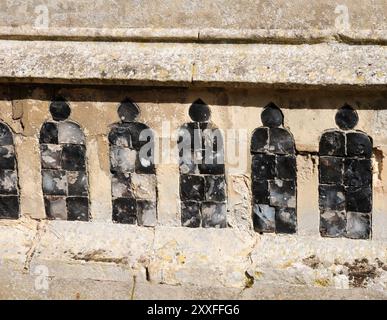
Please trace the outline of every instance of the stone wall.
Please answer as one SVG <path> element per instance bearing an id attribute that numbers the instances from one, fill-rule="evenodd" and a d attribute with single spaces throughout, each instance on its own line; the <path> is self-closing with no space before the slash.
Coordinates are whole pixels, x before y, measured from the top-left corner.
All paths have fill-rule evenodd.
<path id="1" fill-rule="evenodd" d="M 0 151 L 0 298 L 114 298 L 135 299 L 158 298 L 386 298 L 387 277 L 387 215 L 385 155 L 387 151 L 387 92 L 386 7 L 384 1 L 344 1 L 339 7 L 333 0 L 315 4 L 300 0 L 291 4 L 284 1 L 182 1 L 178 6 L 172 1 L 150 1 L 72 2 L 50 1 L 42 6 L 37 2 L 0 1 L 3 18 L 0 23 Z M 178 148 L 178 130 L 192 128 L 220 130 L 223 143 L 216 151 L 224 155 L 225 164 L 220 167 L 182 166 Z M 152 130 L 157 159 L 155 166 L 142 165 L 138 138 L 132 140 L 139 128 Z M 354 187 L 361 192 L 352 197 Z"/>

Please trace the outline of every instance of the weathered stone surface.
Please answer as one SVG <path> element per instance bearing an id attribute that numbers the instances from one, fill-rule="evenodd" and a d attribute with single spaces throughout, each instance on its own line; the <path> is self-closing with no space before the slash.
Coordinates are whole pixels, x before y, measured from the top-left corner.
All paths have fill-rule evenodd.
<path id="1" fill-rule="evenodd" d="M 286 129 L 280 128 L 270 128 L 269 133 L 269 151 L 276 154 L 294 154 L 295 152 L 293 137 L 291 135 Z"/>
<path id="2" fill-rule="evenodd" d="M 130 84 L 163 82 L 185 84 L 208 82 L 212 83 L 271 84 L 279 87 L 328 85 L 333 86 L 362 86 L 366 84 L 373 86 L 382 86 L 387 81 L 384 65 L 387 50 L 382 46 L 369 47 L 358 45 L 328 44 L 318 44 L 311 46 L 261 44 L 232 46 L 225 44 L 203 44 L 199 47 L 189 44 L 177 43 L 172 47 L 166 43 L 118 43 L 90 42 L 86 44 L 71 41 L 65 44 L 58 41 L 8 41 L 0 40 L 0 55 L 3 59 L 3 63 L 0 67 L 0 79 L 16 78 L 24 81 L 31 78 L 40 79 L 57 79 L 53 82 L 86 81 L 90 83 L 100 83 L 107 80 L 120 84 L 125 83 Z M 69 68 L 62 68 L 64 56 Z M 118 59 L 109 59 L 115 55 Z M 358 76 L 360 69 L 363 76 Z M 125 61 L 124 68 L 121 61 Z"/>
<path id="3" fill-rule="evenodd" d="M 267 151 L 268 147 L 268 143 L 269 139 L 268 134 L 268 128 L 258 128 L 253 132 L 251 140 L 251 153 L 261 153 Z"/>
<path id="4" fill-rule="evenodd" d="M 347 222 L 345 212 L 339 211 L 334 211 L 326 210 L 321 213 L 320 222 L 320 232 L 322 236 L 327 237 L 341 237 L 345 235 Z"/>
<path id="5" fill-rule="evenodd" d="M 370 214 L 365 213 L 353 212 L 347 212 L 347 220 L 346 235 L 348 238 L 359 239 L 368 239 L 371 235 L 371 219 Z"/>
<path id="6" fill-rule="evenodd" d="M 68 216 L 67 214 L 66 197 L 51 196 L 48 196 L 44 197 L 46 213 L 48 218 L 51 219 L 67 220 Z"/>
<path id="7" fill-rule="evenodd" d="M 289 208 L 296 208 L 296 185 L 294 181 L 280 180 L 277 179 L 269 182 L 270 198 L 270 205 L 278 207 Z"/>
<path id="8" fill-rule="evenodd" d="M 71 196 L 88 196 L 88 184 L 87 175 L 85 171 L 67 171 L 66 174 L 67 178 L 68 190 L 68 195 Z"/>
<path id="9" fill-rule="evenodd" d="M 344 167 L 344 163 L 343 158 L 339 157 L 325 156 L 319 158 L 319 178 L 320 184 L 343 184 Z"/>
<path id="10" fill-rule="evenodd" d="M 202 176 L 196 175 L 181 175 L 180 178 L 180 196 L 182 201 L 187 201 L 194 200 L 199 201 L 204 200 L 204 179 Z"/>
<path id="11" fill-rule="evenodd" d="M 16 195 L 18 192 L 17 183 L 18 183 L 17 179 L 17 175 L 15 171 L 13 170 L 0 170 L 0 194 L 5 195 Z"/>
<path id="12" fill-rule="evenodd" d="M 226 200 L 226 181 L 224 176 L 222 175 L 217 176 L 215 175 L 204 176 L 205 182 L 205 187 L 204 192 L 206 201 L 211 201 L 222 202 Z"/>
<path id="13" fill-rule="evenodd" d="M 319 188 L 319 205 L 322 210 L 330 209 L 331 210 L 336 210 L 341 211 L 345 209 L 345 204 L 346 206 L 345 199 L 344 189 L 342 186 L 330 185 L 320 185 Z"/>
<path id="14" fill-rule="evenodd" d="M 372 142 L 371 142 L 369 137 L 365 134 L 360 132 L 349 132 L 351 133 L 347 133 L 347 155 L 353 157 L 361 157 L 370 158 L 372 154 Z"/>
<path id="15" fill-rule="evenodd" d="M 70 170 L 77 171 L 81 170 L 82 171 L 86 170 L 86 150 L 84 146 L 80 145 L 65 144 L 67 145 L 63 145 L 62 152 L 61 162 L 61 166 L 63 170 Z"/>
<path id="16" fill-rule="evenodd" d="M 366 186 L 367 187 L 348 187 L 346 191 L 346 207 L 347 211 L 350 211 L 367 213 L 371 212 L 372 206 L 372 193 L 371 188 Z"/>
<path id="17" fill-rule="evenodd" d="M 295 208 L 276 208 L 275 215 L 275 227 L 276 233 L 280 233 L 291 234 L 296 233 L 297 227 L 297 219 L 296 212 Z"/>
<path id="18" fill-rule="evenodd" d="M 19 208 L 19 199 L 17 196 L 9 195 L 0 195 L 0 218 L 3 219 L 15 219 L 19 218 L 20 213 Z"/>
<path id="19" fill-rule="evenodd" d="M 275 156 L 271 155 L 263 154 L 258 154 L 253 156 L 252 161 L 252 169 L 253 179 L 255 180 L 266 179 L 274 179 L 275 175 Z"/>

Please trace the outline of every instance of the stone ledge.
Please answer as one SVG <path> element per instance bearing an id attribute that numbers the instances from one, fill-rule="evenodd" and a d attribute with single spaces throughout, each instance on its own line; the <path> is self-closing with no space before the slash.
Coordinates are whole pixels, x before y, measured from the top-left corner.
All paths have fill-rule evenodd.
<path id="1" fill-rule="evenodd" d="M 373 298 L 386 296 L 385 287 L 387 283 L 387 242 L 356 240 L 356 247 L 351 239 L 324 239 L 317 237 L 270 235 L 261 236 L 257 234 L 233 229 L 196 229 L 169 227 L 143 228 L 134 226 L 92 222 L 41 221 L 38 228 L 32 220 L 23 219 L 18 221 L 0 223 L 0 246 L 1 250 L 0 279 L 0 296 L 4 298 L 36 296 L 42 298 L 46 297 L 33 288 L 38 271 L 46 267 L 50 288 L 45 294 L 53 297 L 74 298 L 74 292 L 82 292 L 83 297 L 112 298 L 130 298 L 133 291 L 138 298 L 165 298 L 165 292 L 176 289 L 182 297 L 200 298 L 213 296 L 202 292 L 219 292 L 223 287 L 225 297 L 258 298 L 262 288 L 266 288 L 261 297 L 283 298 L 300 297 L 318 298 L 316 291 L 327 297 L 359 297 L 362 292 Z M 97 289 L 96 282 L 105 284 L 112 290 Z M 17 293 L 4 289 L 11 286 Z M 188 288 L 198 288 L 189 294 Z M 15 238 L 15 229 L 21 234 Z M 85 287 L 95 291 L 87 293 Z M 110 292 L 117 289 L 116 295 Z M 13 240 L 10 246 L 10 236 Z"/>
<path id="2" fill-rule="evenodd" d="M 339 31 L 335 29 L 246 29 L 198 28 L 189 29 L 179 28 L 99 28 L 60 27 L 42 28 L 20 27 L 0 27 L 0 39 L 5 40 L 44 40 L 67 41 L 82 41 L 86 42 L 95 41 L 118 42 L 179 42 L 202 43 L 243 43 L 298 44 L 312 44 L 328 42 L 334 42 L 348 44 L 355 44 L 360 45 L 364 44 L 387 45 L 387 30 L 357 30 Z"/>
<path id="3" fill-rule="evenodd" d="M 0 40 L 0 82 L 78 83 L 97 84 L 170 85 L 243 86 L 287 88 L 322 87 L 350 87 L 385 88 L 387 81 L 387 47 L 379 46 L 361 46 L 338 44 L 292 45 L 244 44 L 233 45 L 221 44 L 144 43 L 70 42 L 46 41 L 14 41 Z"/>

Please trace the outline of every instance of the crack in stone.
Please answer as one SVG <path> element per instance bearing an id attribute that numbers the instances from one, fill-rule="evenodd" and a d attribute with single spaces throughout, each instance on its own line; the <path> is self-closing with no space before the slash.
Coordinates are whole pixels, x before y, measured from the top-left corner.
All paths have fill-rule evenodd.
<path id="1" fill-rule="evenodd" d="M 46 225 L 47 227 L 47 222 L 43 220 L 39 221 L 36 228 L 36 232 L 34 238 L 32 239 L 32 243 L 30 248 L 26 254 L 26 258 L 24 264 L 24 271 L 27 272 L 31 269 L 30 268 L 31 262 L 36 252 L 37 247 L 40 243 L 42 237 L 46 232 L 47 230 Z"/>

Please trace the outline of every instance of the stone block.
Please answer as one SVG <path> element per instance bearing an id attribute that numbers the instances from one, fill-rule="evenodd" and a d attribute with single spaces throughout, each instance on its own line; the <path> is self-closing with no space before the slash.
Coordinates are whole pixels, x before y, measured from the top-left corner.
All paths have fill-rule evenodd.
<path id="1" fill-rule="evenodd" d="M 346 207 L 347 211 L 359 212 L 363 213 L 367 213 L 371 212 L 372 208 L 372 192 L 370 187 L 348 187 L 346 190 Z"/>
<path id="2" fill-rule="evenodd" d="M 17 185 L 18 184 L 16 171 L 10 170 L 0 170 L 0 194 L 3 195 L 14 195 L 18 194 L 18 190 Z"/>
<path id="3" fill-rule="evenodd" d="M 182 201 L 188 201 L 192 200 L 199 201 L 204 200 L 204 179 L 202 176 L 194 175 L 180 175 L 180 196 Z"/>
<path id="4" fill-rule="evenodd" d="M 372 143 L 370 139 L 366 134 L 359 132 L 351 132 L 347 133 L 347 155 L 350 157 L 363 157 L 368 159 L 371 158 L 372 154 Z"/>
<path id="5" fill-rule="evenodd" d="M 225 172 L 224 160 L 224 156 L 223 152 L 212 152 L 208 153 L 204 150 L 203 154 L 202 161 L 198 166 L 199 168 L 199 172 L 202 174 L 212 174 L 217 175 L 224 174 Z"/>
<path id="6" fill-rule="evenodd" d="M 275 166 L 276 164 L 274 155 L 260 154 L 255 154 L 257 155 L 253 155 L 252 162 L 252 176 L 254 180 L 274 179 L 275 175 Z"/>
<path id="7" fill-rule="evenodd" d="M 339 157 L 328 156 L 324 156 L 319 158 L 319 180 L 321 184 L 343 184 L 343 168 L 344 170 L 343 162 L 343 158 Z"/>
<path id="8" fill-rule="evenodd" d="M 143 155 L 142 151 L 138 152 L 137 151 L 137 155 L 135 165 L 135 172 L 141 174 L 155 174 L 156 170 L 155 169 L 154 158 L 153 154 L 147 154 Z"/>
<path id="9" fill-rule="evenodd" d="M 15 168 L 15 153 L 14 146 L 12 145 L 3 145 L 5 146 L 0 146 L 0 169 L 7 169 L 14 170 Z"/>
<path id="10" fill-rule="evenodd" d="M 346 216 L 344 211 L 325 210 L 321 212 L 320 223 L 320 232 L 321 236 L 326 237 L 341 237 L 345 235 L 346 229 Z"/>
<path id="11" fill-rule="evenodd" d="M 345 210 L 345 204 L 346 204 L 345 200 L 344 187 L 336 185 L 319 185 L 319 205 L 321 210 L 330 210 L 341 211 Z"/>
<path id="12" fill-rule="evenodd" d="M 289 208 L 296 208 L 296 185 L 294 181 L 280 180 L 277 179 L 269 182 L 270 200 L 270 205 L 278 207 Z"/>
<path id="13" fill-rule="evenodd" d="M 86 150 L 85 146 L 81 145 L 77 145 L 67 144 L 63 146 L 62 152 L 61 165 L 63 170 L 78 171 L 85 171 L 86 169 Z"/>
<path id="14" fill-rule="evenodd" d="M 112 174 L 111 189 L 112 187 L 112 197 L 115 198 L 135 198 L 134 192 L 133 192 L 131 175 L 128 173 L 124 173 L 116 172 Z"/>
<path id="15" fill-rule="evenodd" d="M 337 131 L 331 131 L 323 134 L 320 140 L 319 147 L 319 154 L 322 156 L 339 156 L 344 157 L 345 155 L 345 136 L 343 132 Z"/>
<path id="16" fill-rule="evenodd" d="M 85 137 L 81 129 L 78 124 L 68 121 L 63 121 L 65 122 L 60 122 L 58 125 L 58 143 L 61 144 L 71 144 L 84 145 L 85 143 Z"/>
<path id="17" fill-rule="evenodd" d="M 47 122 L 43 124 L 40 132 L 39 141 L 42 144 L 58 144 L 58 128 L 56 123 L 51 122 Z"/>
<path id="18" fill-rule="evenodd" d="M 347 186 L 360 187 L 365 186 L 369 186 L 372 182 L 372 167 L 371 160 L 365 159 L 345 159 L 344 164 L 344 184 Z"/>
<path id="19" fill-rule="evenodd" d="M 0 145 L 3 146 L 9 145 L 13 145 L 13 138 L 12 133 L 8 127 L 3 123 L 0 123 Z"/>
<path id="20" fill-rule="evenodd" d="M 200 227 L 201 223 L 200 203 L 199 203 L 195 201 L 184 201 L 186 202 L 181 202 L 181 225 L 185 227 L 196 228 Z"/>
<path id="21" fill-rule="evenodd" d="M 213 227 L 216 228 L 226 228 L 227 224 L 226 223 L 226 204 L 224 203 L 208 202 L 203 202 L 202 205 L 201 209 L 202 217 L 202 227 L 207 228 Z"/>
<path id="22" fill-rule="evenodd" d="M 269 151 L 276 154 L 294 154 L 295 152 L 294 142 L 293 138 L 289 132 L 285 129 L 281 128 L 270 128 L 269 131 Z"/>
<path id="23" fill-rule="evenodd" d="M 139 150 L 152 139 L 153 133 L 148 126 L 142 123 L 136 122 L 132 122 L 128 124 L 129 128 L 130 128 L 132 148 L 137 151 L 141 151 Z"/>
<path id="24" fill-rule="evenodd" d="M 276 208 L 275 211 L 275 227 L 276 233 L 292 234 L 296 233 L 297 229 L 297 222 L 296 209 L 294 208 Z"/>
<path id="25" fill-rule="evenodd" d="M 136 151 L 128 148 L 111 146 L 110 151 L 110 164 L 111 172 L 121 172 L 125 173 L 134 172 L 135 168 L 137 153 Z"/>
<path id="26" fill-rule="evenodd" d="M 150 174 L 141 174 L 133 173 L 135 174 L 131 174 L 132 189 L 134 195 L 137 200 L 149 200 L 156 201 L 157 197 L 157 193 L 156 190 L 157 182 L 156 175 Z"/>
<path id="27" fill-rule="evenodd" d="M 66 203 L 68 215 L 68 220 L 73 221 L 88 221 L 89 219 L 89 201 L 87 197 L 67 197 L 66 199 Z"/>
<path id="28" fill-rule="evenodd" d="M 40 144 L 41 160 L 41 165 L 43 169 L 60 169 L 61 167 L 61 161 L 62 147 L 61 145 L 51 144 Z"/>
<path id="29" fill-rule="evenodd" d="M 19 217 L 19 196 L 9 195 L 3 196 L 5 195 L 0 195 L 0 219 L 18 219 Z"/>
<path id="30" fill-rule="evenodd" d="M 268 181 L 264 180 L 259 180 L 253 179 L 252 182 L 252 191 L 253 199 L 254 203 L 259 204 L 269 204 L 269 196 L 270 196 L 269 192 L 269 188 Z"/>
<path id="31" fill-rule="evenodd" d="M 137 207 L 136 200 L 133 198 L 117 198 L 119 199 L 114 199 L 112 202 L 113 208 L 113 212 L 112 219 L 114 222 L 126 224 L 136 224 L 137 218 Z"/>
<path id="32" fill-rule="evenodd" d="M 226 200 L 226 181 L 224 175 L 209 175 L 204 177 L 205 181 L 205 188 L 204 192 L 205 196 L 205 200 L 210 201 L 222 202 Z"/>
<path id="33" fill-rule="evenodd" d="M 69 196 L 88 196 L 88 182 L 87 175 L 85 171 L 67 171 L 66 174 L 67 175 L 68 193 Z"/>
<path id="34" fill-rule="evenodd" d="M 254 204 L 253 207 L 253 222 L 255 231 L 260 232 L 270 233 L 275 231 L 275 208 L 265 204 Z"/>
<path id="35" fill-rule="evenodd" d="M 369 213 L 349 212 L 347 212 L 347 218 L 346 237 L 354 239 L 369 239 L 371 235 L 371 217 Z"/>
<path id="36" fill-rule="evenodd" d="M 267 151 L 268 149 L 269 136 L 268 135 L 268 128 L 258 128 L 253 132 L 251 140 L 251 150 L 250 148 L 251 153 L 263 153 Z"/>
<path id="37" fill-rule="evenodd" d="M 157 205 L 155 201 L 141 200 L 137 200 L 137 217 L 138 225 L 142 226 L 151 227 L 156 226 L 157 222 Z"/>
<path id="38" fill-rule="evenodd" d="M 126 148 L 130 148 L 132 147 L 131 138 L 130 128 L 125 124 L 121 124 L 119 125 L 113 126 L 108 136 L 109 143 L 114 146 L 122 147 Z"/>
<path id="39" fill-rule="evenodd" d="M 295 180 L 297 175 L 296 162 L 296 158 L 293 156 L 276 156 L 276 178 L 277 178 L 281 180 Z"/>
<path id="40" fill-rule="evenodd" d="M 44 199 L 45 209 L 47 217 L 50 219 L 67 220 L 67 214 L 66 197 L 62 196 L 63 197 L 53 196 L 45 196 Z"/>
<path id="41" fill-rule="evenodd" d="M 43 169 L 42 172 L 42 181 L 43 193 L 46 195 L 67 195 L 67 183 L 66 172 L 63 170 L 51 170 Z"/>

